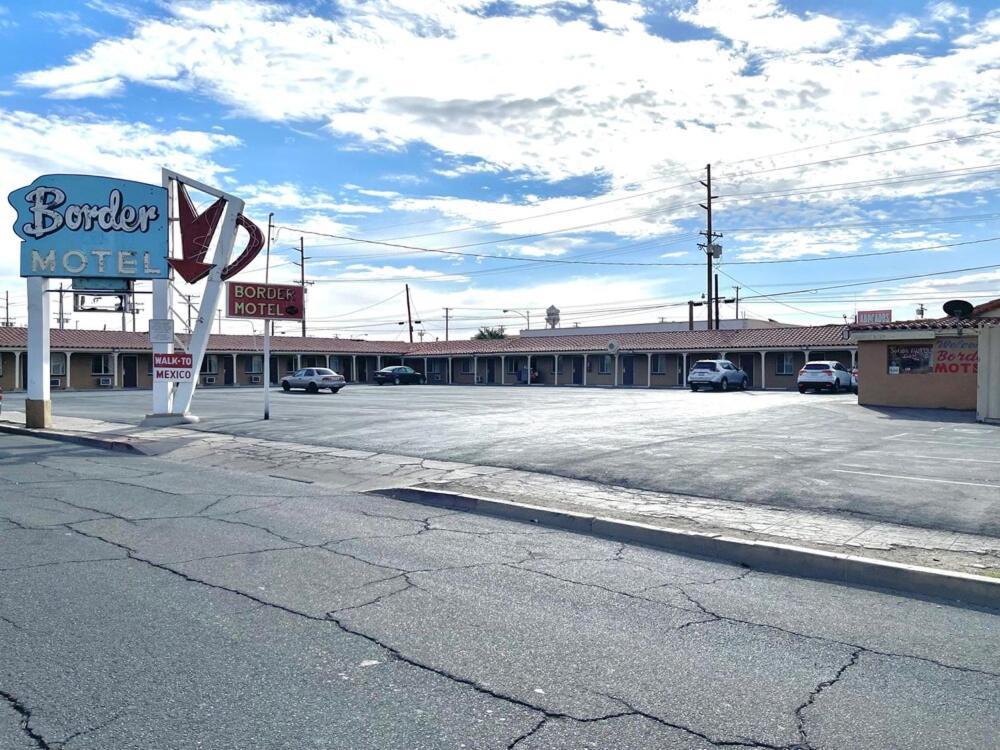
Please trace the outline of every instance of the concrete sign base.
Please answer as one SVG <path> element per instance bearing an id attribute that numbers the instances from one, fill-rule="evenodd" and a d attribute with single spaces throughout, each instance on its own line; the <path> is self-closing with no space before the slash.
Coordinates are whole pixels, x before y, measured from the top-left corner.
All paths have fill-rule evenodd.
<path id="1" fill-rule="evenodd" d="M 52 428 L 51 399 L 34 399 L 28 398 L 25 402 L 25 423 L 27 428 L 44 429 Z"/>
<path id="2" fill-rule="evenodd" d="M 165 414 L 147 414 L 140 424 L 141 427 L 167 427 L 188 424 L 195 424 L 200 421 L 199 416 L 167 413 Z"/>

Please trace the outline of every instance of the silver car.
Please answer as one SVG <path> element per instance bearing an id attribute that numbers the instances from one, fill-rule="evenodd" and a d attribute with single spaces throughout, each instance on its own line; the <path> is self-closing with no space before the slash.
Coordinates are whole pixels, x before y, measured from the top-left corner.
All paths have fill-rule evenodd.
<path id="1" fill-rule="evenodd" d="M 698 360 L 691 368 L 688 375 L 688 385 L 692 391 L 697 391 L 700 387 L 705 386 L 724 391 L 737 388 L 744 391 L 747 387 L 749 382 L 747 374 L 728 360 L 720 359 L 716 360 Z"/>
<path id="2" fill-rule="evenodd" d="M 346 383 L 345 378 L 331 369 L 323 368 L 304 368 L 286 376 L 281 382 L 282 389 L 287 392 L 294 388 L 302 388 L 311 393 L 315 393 L 322 389 L 330 389 L 335 395 Z"/>

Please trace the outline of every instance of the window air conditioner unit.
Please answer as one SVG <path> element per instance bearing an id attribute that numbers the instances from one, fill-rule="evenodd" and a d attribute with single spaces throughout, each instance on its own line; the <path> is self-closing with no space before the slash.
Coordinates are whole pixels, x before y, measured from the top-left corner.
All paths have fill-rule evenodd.
<path id="1" fill-rule="evenodd" d="M 260 375 L 251 375 L 248 381 L 252 384 L 259 384 L 263 381 Z"/>
<path id="2" fill-rule="evenodd" d="M 112 387 L 113 383 L 113 379 L 110 377 L 100 377 L 98 381 L 99 387 Z"/>
<path id="3" fill-rule="evenodd" d="M 57 377 L 51 377 L 50 380 L 50 387 L 54 387 L 57 388 L 61 387 L 61 379 Z"/>
<path id="4" fill-rule="evenodd" d="M 213 376 L 205 376 L 204 380 L 204 384 L 207 385 L 214 385 L 217 379 Z"/>

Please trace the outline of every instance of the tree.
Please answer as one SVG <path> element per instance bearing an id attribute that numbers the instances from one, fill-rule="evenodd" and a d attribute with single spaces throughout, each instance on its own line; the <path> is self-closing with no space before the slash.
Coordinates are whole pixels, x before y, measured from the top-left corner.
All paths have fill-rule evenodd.
<path id="1" fill-rule="evenodd" d="M 480 328 L 478 332 L 471 339 L 476 340 L 506 339 L 505 327 L 501 326 L 495 328 L 486 326 Z"/>

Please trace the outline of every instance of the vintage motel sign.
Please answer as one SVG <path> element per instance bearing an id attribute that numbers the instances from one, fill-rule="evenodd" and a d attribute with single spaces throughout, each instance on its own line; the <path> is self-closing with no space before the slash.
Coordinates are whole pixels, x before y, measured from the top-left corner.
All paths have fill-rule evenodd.
<path id="1" fill-rule="evenodd" d="M 54 174 L 40 176 L 29 185 L 10 192 L 8 201 L 17 213 L 13 231 L 21 240 L 21 276 L 25 277 L 28 295 L 28 379 L 25 406 L 26 422 L 29 427 L 45 428 L 51 426 L 50 369 L 50 331 L 49 284 L 51 278 L 73 279 L 75 289 L 100 288 L 110 280 L 132 281 L 145 278 L 166 285 L 168 278 L 168 192 L 164 187 L 100 176 Z"/>
<path id="2" fill-rule="evenodd" d="M 228 317 L 276 320 L 302 320 L 304 316 L 304 296 L 302 287 L 297 285 L 283 285 L 243 282 L 227 282 L 227 309 Z"/>
<path id="3" fill-rule="evenodd" d="M 86 175 L 44 175 L 10 194 L 8 200 L 18 214 L 13 230 L 21 239 L 21 276 L 79 279 L 164 279 L 168 277 L 167 254 L 167 191 L 159 186 L 112 178 Z"/>

